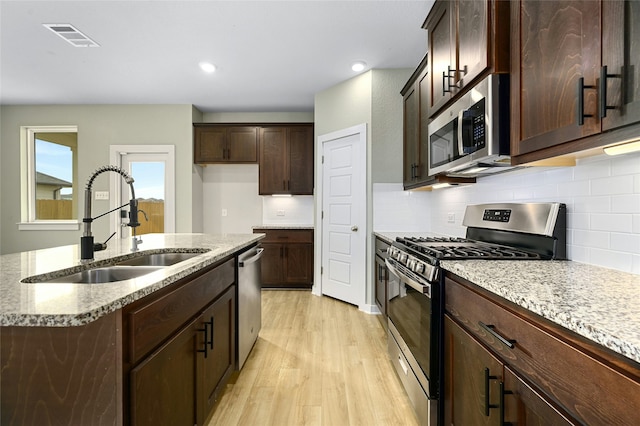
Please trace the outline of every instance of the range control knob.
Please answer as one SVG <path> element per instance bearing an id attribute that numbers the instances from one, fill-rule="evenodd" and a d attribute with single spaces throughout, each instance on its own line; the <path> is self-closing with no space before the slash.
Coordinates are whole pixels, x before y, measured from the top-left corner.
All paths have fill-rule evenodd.
<path id="1" fill-rule="evenodd" d="M 400 252 L 398 255 L 398 259 L 402 264 L 406 264 L 406 263 L 408 259 L 408 255 L 405 253 Z"/>
<path id="2" fill-rule="evenodd" d="M 416 263 L 416 260 L 414 259 L 409 259 L 407 262 L 407 267 L 411 270 L 413 271 L 415 267 Z"/>
<path id="3" fill-rule="evenodd" d="M 419 274 L 421 274 L 424 272 L 425 268 L 425 267 L 424 263 L 418 262 L 417 262 L 413 270 L 415 272 Z"/>

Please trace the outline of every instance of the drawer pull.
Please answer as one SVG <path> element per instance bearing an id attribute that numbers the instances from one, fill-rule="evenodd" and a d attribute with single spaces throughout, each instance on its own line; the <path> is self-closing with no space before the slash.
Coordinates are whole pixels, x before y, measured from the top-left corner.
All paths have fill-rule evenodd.
<path id="1" fill-rule="evenodd" d="M 490 324 L 488 325 L 480 321 L 478 323 L 481 328 L 482 328 L 497 339 L 503 344 L 512 350 L 515 346 L 516 340 L 508 339 L 507 339 L 500 335 L 495 331 L 495 326 Z"/>
<path id="2" fill-rule="evenodd" d="M 203 346 L 204 344 L 204 349 L 197 349 L 196 352 L 200 353 L 204 353 L 204 358 L 207 358 L 208 354 L 208 323 L 204 323 L 205 327 L 203 328 L 197 329 L 197 331 L 204 332 L 204 341 Z"/>
<path id="3" fill-rule="evenodd" d="M 499 408 L 500 405 L 490 404 L 490 380 L 496 380 L 499 378 L 496 376 L 490 375 L 490 371 L 489 368 L 484 368 L 484 377 L 485 393 L 484 397 L 485 401 L 485 416 L 489 417 L 491 408 Z"/>

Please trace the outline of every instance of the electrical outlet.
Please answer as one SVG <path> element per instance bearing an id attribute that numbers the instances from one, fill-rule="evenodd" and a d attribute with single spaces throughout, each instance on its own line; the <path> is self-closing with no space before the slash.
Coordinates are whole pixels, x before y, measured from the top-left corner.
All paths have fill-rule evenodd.
<path id="1" fill-rule="evenodd" d="M 285 210 L 277 210 L 276 215 L 279 216 L 285 216 Z"/>
<path id="2" fill-rule="evenodd" d="M 222 209 L 221 213 L 222 217 L 226 217 L 228 213 L 227 210 L 228 209 Z"/>
<path id="3" fill-rule="evenodd" d="M 109 200 L 109 191 L 96 191 L 95 194 L 95 200 Z"/>
<path id="4" fill-rule="evenodd" d="M 455 223 L 455 213 L 448 213 L 447 216 L 447 222 L 450 223 Z"/>

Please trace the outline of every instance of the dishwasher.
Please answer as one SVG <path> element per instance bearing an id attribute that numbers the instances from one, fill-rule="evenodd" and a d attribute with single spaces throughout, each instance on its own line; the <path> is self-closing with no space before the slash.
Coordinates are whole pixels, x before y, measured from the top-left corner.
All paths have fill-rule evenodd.
<path id="1" fill-rule="evenodd" d="M 261 326 L 261 259 L 264 249 L 257 246 L 239 255 L 238 260 L 238 295 L 237 302 L 238 322 L 237 326 L 238 346 L 238 371 L 242 368 L 258 336 Z"/>

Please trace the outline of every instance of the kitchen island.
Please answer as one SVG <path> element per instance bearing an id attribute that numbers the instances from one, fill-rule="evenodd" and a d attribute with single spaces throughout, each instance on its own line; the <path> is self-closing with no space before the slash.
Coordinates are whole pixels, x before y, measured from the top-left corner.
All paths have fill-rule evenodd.
<path id="1" fill-rule="evenodd" d="M 142 236 L 143 242 L 138 253 L 131 253 L 129 240 L 114 241 L 107 250 L 95 253 L 94 262 L 81 263 L 77 245 L 0 256 L 0 318 L 1 424 L 178 424 L 204 424 L 221 389 L 235 367 L 236 256 L 263 238 L 261 234 L 214 235 L 194 234 L 154 234 Z M 30 277 L 36 280 L 56 277 L 61 269 L 69 272 L 108 265 L 144 254 L 168 252 L 194 252 L 194 257 L 134 279 L 102 284 L 40 283 L 20 282 Z"/>

